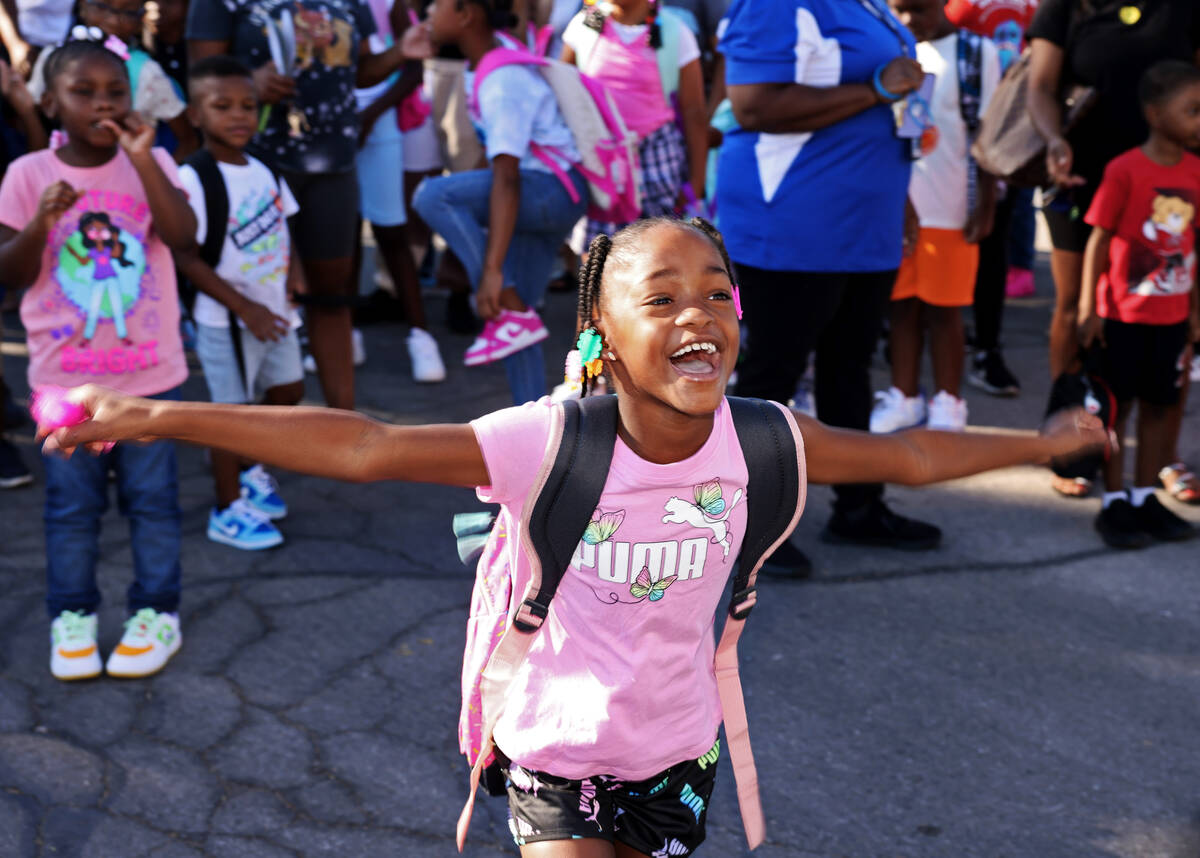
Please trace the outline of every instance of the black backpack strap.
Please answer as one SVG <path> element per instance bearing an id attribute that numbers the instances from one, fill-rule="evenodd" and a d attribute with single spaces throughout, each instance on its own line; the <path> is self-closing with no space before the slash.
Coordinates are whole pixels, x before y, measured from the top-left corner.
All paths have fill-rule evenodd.
<path id="1" fill-rule="evenodd" d="M 726 397 L 748 472 L 748 481 L 746 493 L 747 525 L 733 581 L 730 615 L 743 620 L 753 607 L 755 591 L 751 576 L 780 539 L 792 530 L 801 496 L 800 477 L 796 441 L 787 417 L 774 403 L 758 399 Z"/>
<path id="2" fill-rule="evenodd" d="M 562 440 L 547 480 L 534 505 L 529 524 L 529 538 L 539 558 L 541 569 L 540 587 L 535 595 L 525 600 L 514 621 L 514 627 L 525 633 L 536 632 L 547 615 L 549 604 L 598 505 L 607 479 L 615 445 L 617 418 L 617 396 L 605 395 L 565 401 Z"/>
<path id="3" fill-rule="evenodd" d="M 184 161 L 196 171 L 205 199 L 206 224 L 205 239 L 200 249 L 200 258 L 215 271 L 219 265 L 226 237 L 229 212 L 229 200 L 227 188 L 215 157 L 206 148 L 200 148 Z M 248 401 L 253 397 L 253 388 L 247 376 L 245 358 L 237 315 L 229 308 L 227 313 L 231 341 L 238 369 Z"/>

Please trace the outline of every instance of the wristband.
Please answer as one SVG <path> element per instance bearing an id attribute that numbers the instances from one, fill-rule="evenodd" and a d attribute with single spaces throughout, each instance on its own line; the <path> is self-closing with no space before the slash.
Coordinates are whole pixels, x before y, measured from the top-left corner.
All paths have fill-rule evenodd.
<path id="1" fill-rule="evenodd" d="M 873 75 L 872 82 L 873 88 L 876 96 L 884 102 L 893 103 L 904 97 L 900 94 L 892 93 L 883 86 L 881 78 L 883 72 L 887 64 L 885 63 L 877 67 Z"/>

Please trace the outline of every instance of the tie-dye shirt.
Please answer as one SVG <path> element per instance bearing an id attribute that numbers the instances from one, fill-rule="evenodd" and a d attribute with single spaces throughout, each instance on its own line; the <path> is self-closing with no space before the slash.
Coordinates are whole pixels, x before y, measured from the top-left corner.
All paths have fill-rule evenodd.
<path id="1" fill-rule="evenodd" d="M 520 766 L 574 779 L 601 774 L 632 780 L 645 779 L 678 762 L 703 756 L 713 745 L 722 718 L 713 665 L 715 609 L 729 584 L 745 529 L 747 471 L 728 408 L 723 404 L 715 414 L 713 431 L 699 452 L 678 463 L 654 464 L 639 458 L 618 438 L 602 498 L 513 685 L 494 735 L 497 746 Z M 547 398 L 490 414 L 473 422 L 492 483 L 477 490 L 481 500 L 502 504 L 498 525 L 506 535 L 508 559 L 517 571 L 515 593 L 522 594 L 531 574 L 528 561 L 518 549 L 521 508 L 539 470 L 549 433 L 552 403 Z"/>
<path id="2" fill-rule="evenodd" d="M 42 190 L 60 179 L 85 192 L 50 231 L 37 280 L 22 298 L 20 314 L 26 330 L 30 354 L 29 385 L 56 384 L 67 388 L 94 381 L 134 395 L 154 395 L 178 386 L 188 376 L 179 329 L 179 303 L 172 254 L 154 231 L 148 200 L 134 166 L 123 150 L 99 168 L 69 167 L 50 149 L 22 156 L 10 166 L 0 186 L 0 223 L 18 231 L 35 217 Z M 175 164 L 165 150 L 154 149 L 154 157 L 171 183 L 180 184 Z"/>

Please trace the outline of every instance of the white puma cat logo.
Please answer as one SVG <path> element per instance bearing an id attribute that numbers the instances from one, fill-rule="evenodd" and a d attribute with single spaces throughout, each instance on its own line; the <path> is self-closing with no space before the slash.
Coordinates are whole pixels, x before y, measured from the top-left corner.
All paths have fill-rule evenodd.
<path id="1" fill-rule="evenodd" d="M 696 503 L 673 496 L 664 505 L 668 514 L 662 518 L 662 523 L 673 523 L 686 524 L 698 529 L 707 529 L 713 531 L 712 542 L 722 546 L 725 558 L 729 554 L 731 543 L 728 527 L 726 522 L 731 512 L 743 496 L 743 491 L 739 489 L 734 492 L 732 501 L 724 510 L 724 514 L 719 517 L 711 515 L 701 506 Z M 710 503 L 710 507 L 716 505 Z"/>

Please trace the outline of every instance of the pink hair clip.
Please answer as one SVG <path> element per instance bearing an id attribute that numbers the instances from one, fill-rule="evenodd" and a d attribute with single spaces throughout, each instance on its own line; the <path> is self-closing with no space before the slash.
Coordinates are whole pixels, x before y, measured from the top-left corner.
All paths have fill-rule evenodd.
<path id="1" fill-rule="evenodd" d="M 739 287 L 736 283 L 732 283 L 732 293 L 736 314 L 739 321 L 743 318 L 743 312 Z"/>
<path id="2" fill-rule="evenodd" d="M 130 60 L 130 53 L 127 44 L 121 39 L 113 35 L 109 35 L 102 45 L 106 48 L 126 62 Z"/>

